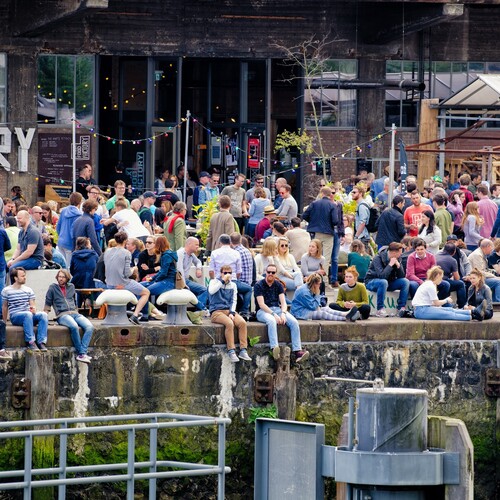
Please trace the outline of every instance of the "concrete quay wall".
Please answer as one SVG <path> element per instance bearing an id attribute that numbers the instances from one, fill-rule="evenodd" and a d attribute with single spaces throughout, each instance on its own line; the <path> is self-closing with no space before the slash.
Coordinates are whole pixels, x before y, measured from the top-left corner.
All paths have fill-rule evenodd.
<path id="1" fill-rule="evenodd" d="M 227 481 L 227 498 L 252 498 L 253 466 L 253 426 L 247 422 L 251 408 L 260 406 L 254 399 L 254 377 L 259 374 L 276 372 L 276 364 L 270 356 L 264 325 L 248 323 L 249 337 L 260 336 L 259 343 L 249 350 L 253 362 L 232 364 L 226 355 L 222 328 L 205 321 L 204 325 L 186 327 L 164 326 L 157 322 L 138 327 L 102 327 L 98 321 L 89 353 L 93 358 L 91 366 L 78 363 L 66 329 L 56 325 L 49 328 L 48 352 L 35 354 L 52 376 L 34 386 L 52 385 L 43 398 L 53 398 L 52 417 L 72 417 L 150 412 L 168 412 L 227 416 L 233 419 L 228 429 L 227 460 L 233 470 Z M 296 419 L 325 423 L 327 444 L 336 444 L 343 414 L 347 411 L 348 394 L 355 393 L 356 386 L 317 379 L 324 375 L 372 380 L 379 376 L 387 386 L 426 389 L 429 395 L 429 414 L 454 417 L 465 421 L 475 447 L 475 499 L 494 499 L 498 475 L 497 400 L 484 395 L 485 371 L 496 366 L 499 323 L 497 319 L 481 323 L 435 322 L 393 318 L 371 319 L 353 324 L 337 322 L 301 322 L 302 341 L 312 355 L 302 367 L 292 365 L 292 377 L 296 378 Z M 12 362 L 0 364 L 0 414 L 3 421 L 50 416 L 33 415 L 33 410 L 17 410 L 12 407 L 11 388 L 15 378 L 26 375 L 27 363 L 20 328 L 7 327 L 7 344 L 14 357 Z M 177 434 L 160 443 L 166 455 L 181 458 L 190 454 L 202 461 L 213 456 L 214 451 L 200 435 L 192 439 L 183 434 Z M 208 479 L 199 481 L 196 489 L 185 481 L 162 482 L 162 498 L 213 496 L 214 483 Z M 121 449 L 121 442 L 97 442 L 90 436 L 73 450 L 74 460 L 82 460 L 88 455 L 105 461 Z M 280 342 L 289 342 L 288 330 L 279 327 Z M 96 491 L 89 488 L 88 498 Z M 38 396 L 32 393 L 32 405 Z M 15 453 L 9 448 L 11 461 Z M 112 486 L 108 494 L 116 493 Z"/>

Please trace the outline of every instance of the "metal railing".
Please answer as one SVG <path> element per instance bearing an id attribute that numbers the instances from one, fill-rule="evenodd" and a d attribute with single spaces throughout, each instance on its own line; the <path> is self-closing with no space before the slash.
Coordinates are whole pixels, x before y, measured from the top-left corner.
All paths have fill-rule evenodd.
<path id="1" fill-rule="evenodd" d="M 225 464 L 226 425 L 230 423 L 231 419 L 168 413 L 151 413 L 77 418 L 0 422 L 0 440 L 24 438 L 24 470 L 16 470 L 0 471 L 0 491 L 5 490 L 23 489 L 24 500 L 31 499 L 32 488 L 51 487 L 58 487 L 58 500 L 66 499 L 66 486 L 95 483 L 126 482 L 127 490 L 127 500 L 133 500 L 135 480 L 149 480 L 149 499 L 154 500 L 156 496 L 156 479 L 163 478 L 188 477 L 218 475 L 218 500 L 224 500 L 225 474 L 231 471 Z M 217 465 L 161 460 L 157 460 L 158 431 L 164 429 L 201 427 L 218 426 L 218 454 Z M 100 464 L 80 466 L 67 466 L 67 455 L 68 436 L 83 434 L 127 431 L 127 463 Z M 35 437 L 59 436 L 59 467 L 32 469 L 33 461 L 33 442 Z M 135 462 L 136 431 L 149 431 L 149 461 Z M 72 475 L 126 470 L 123 474 L 83 476 L 85 477 L 66 477 Z M 9 431 L 13 428 L 31 428 L 49 426 L 53 428 Z M 34 479 L 40 475 L 58 477 L 51 479 Z M 1 482 L 12 478 L 24 478 L 16 482 Z M 159 471 L 158 468 L 174 468 L 182 470 Z M 149 472 L 136 472 L 136 469 L 148 468 Z M 112 422 L 125 422 L 136 421 L 132 423 L 110 424 Z M 85 424 L 94 424 L 87 428 Z M 77 424 L 81 427 L 71 427 Z"/>

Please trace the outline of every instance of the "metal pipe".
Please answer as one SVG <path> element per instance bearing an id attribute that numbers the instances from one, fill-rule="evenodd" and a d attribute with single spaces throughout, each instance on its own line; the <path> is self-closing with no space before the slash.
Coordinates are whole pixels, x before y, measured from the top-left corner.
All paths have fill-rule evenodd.
<path id="1" fill-rule="evenodd" d="M 414 89 L 421 92 L 425 90 L 426 87 L 424 82 L 420 82 L 409 80 L 392 80 L 370 81 L 344 80 L 326 80 L 322 79 L 321 82 L 313 79 L 312 88 L 328 88 L 351 89 L 374 89 L 397 88 L 404 90 Z"/>

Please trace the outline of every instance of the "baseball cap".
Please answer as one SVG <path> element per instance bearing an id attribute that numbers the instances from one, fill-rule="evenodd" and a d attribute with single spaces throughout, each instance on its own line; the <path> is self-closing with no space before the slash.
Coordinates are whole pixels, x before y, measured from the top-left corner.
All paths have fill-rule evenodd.
<path id="1" fill-rule="evenodd" d="M 152 191 L 146 191 L 143 195 L 144 198 L 156 198 L 155 192 L 154 194 Z"/>
<path id="2" fill-rule="evenodd" d="M 206 177 L 212 178 L 211 177 L 211 176 L 207 171 L 204 171 L 200 172 L 199 178 Z"/>
<path id="3" fill-rule="evenodd" d="M 456 235 L 452 234 L 447 237 L 447 241 L 458 240 L 458 237 Z"/>

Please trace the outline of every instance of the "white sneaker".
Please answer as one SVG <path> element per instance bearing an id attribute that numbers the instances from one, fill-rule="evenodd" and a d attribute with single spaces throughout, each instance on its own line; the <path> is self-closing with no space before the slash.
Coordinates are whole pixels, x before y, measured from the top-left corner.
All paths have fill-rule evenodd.
<path id="1" fill-rule="evenodd" d="M 77 356 L 77 361 L 88 364 L 90 364 L 91 360 L 91 358 L 85 354 L 81 354 Z"/>
<path id="2" fill-rule="evenodd" d="M 241 359 L 245 361 L 252 361 L 252 359 L 248 354 L 247 350 L 245 349 L 241 349 L 238 356 Z"/>
<path id="3" fill-rule="evenodd" d="M 384 318 L 389 316 L 385 308 L 381 308 L 376 312 L 375 316 L 380 318 Z"/>
<path id="4" fill-rule="evenodd" d="M 234 350 L 230 350 L 232 351 L 228 351 L 228 355 L 231 362 L 235 363 L 239 362 L 239 359 Z"/>

